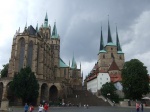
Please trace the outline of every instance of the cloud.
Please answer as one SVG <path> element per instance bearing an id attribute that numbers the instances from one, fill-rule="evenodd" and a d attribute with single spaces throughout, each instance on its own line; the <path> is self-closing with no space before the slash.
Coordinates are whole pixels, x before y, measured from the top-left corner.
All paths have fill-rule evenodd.
<path id="1" fill-rule="evenodd" d="M 10 57 L 12 40 L 16 31 L 20 26 L 22 32 L 27 21 L 28 25 L 32 24 L 34 28 L 38 22 L 38 24 L 40 27 L 44 21 L 45 15 L 47 11 L 50 26 L 52 29 L 55 21 L 56 21 L 58 33 L 59 33 L 61 41 L 61 57 L 65 62 L 69 62 L 72 58 L 74 53 L 77 63 L 83 63 L 82 68 L 84 75 L 87 75 L 97 61 L 97 54 L 99 49 L 100 39 L 100 30 L 101 24 L 103 27 L 103 32 L 104 42 L 106 45 L 107 35 L 107 30 L 108 14 L 110 23 L 112 37 L 115 43 L 115 28 L 117 23 L 120 42 L 124 53 L 125 53 L 125 59 L 129 60 L 133 58 L 139 58 L 144 64 L 150 68 L 148 61 L 149 49 L 149 39 L 150 35 L 149 30 L 150 24 L 149 19 L 150 21 L 150 5 L 149 0 L 143 0 L 145 1 L 138 0 L 134 1 L 128 0 L 123 1 L 113 0 L 104 0 L 106 1 L 98 0 L 74 0 L 43 0 L 45 1 L 38 0 L 6 0 L 1 2 L 0 9 L 0 16 L 1 14 L 0 23 L 0 68 L 2 68 L 2 65 L 8 63 Z"/>
<path id="2" fill-rule="evenodd" d="M 133 58 L 136 58 L 143 62 L 148 68 L 149 73 L 150 71 L 149 55 L 150 53 L 149 48 L 150 46 L 149 41 L 150 41 L 149 37 L 150 39 L 150 31 L 149 33 L 150 25 L 150 21 L 149 23 L 150 17 L 150 11 L 144 11 L 134 22 L 130 27 L 130 29 L 123 34 L 122 33 L 123 37 L 123 38 L 127 38 L 127 42 L 123 45 L 123 49 L 125 53 L 126 60 L 129 60 Z"/>

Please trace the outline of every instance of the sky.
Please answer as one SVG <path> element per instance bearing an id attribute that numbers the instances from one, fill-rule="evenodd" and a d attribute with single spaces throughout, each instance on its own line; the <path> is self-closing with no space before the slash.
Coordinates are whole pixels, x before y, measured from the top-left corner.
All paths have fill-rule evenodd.
<path id="1" fill-rule="evenodd" d="M 111 31 L 112 38 L 114 43 L 116 42 L 116 27 L 117 25 L 119 38 L 122 50 L 125 54 L 125 61 L 128 61 L 132 59 L 139 59 L 147 68 L 149 74 L 150 72 L 150 36 L 150 0 L 31 0 L 3 0 L 0 5 L 0 59 L 0 69 L 2 69 L 5 64 L 9 62 L 11 54 L 12 41 L 16 31 L 20 28 L 20 32 L 22 32 L 26 24 L 36 27 L 37 22 L 40 27 L 44 23 L 44 19 L 47 11 L 48 17 L 48 21 L 52 29 L 55 21 L 56 23 L 57 31 L 60 36 L 61 43 L 60 45 L 61 49 L 60 54 L 61 58 L 69 65 L 69 61 L 72 61 L 73 53 L 79 69 L 81 62 L 81 67 L 84 77 L 90 72 L 94 65 L 97 61 L 100 43 L 100 31 L 102 25 L 103 32 L 104 44 L 106 44 L 108 33 L 108 14 Z"/>

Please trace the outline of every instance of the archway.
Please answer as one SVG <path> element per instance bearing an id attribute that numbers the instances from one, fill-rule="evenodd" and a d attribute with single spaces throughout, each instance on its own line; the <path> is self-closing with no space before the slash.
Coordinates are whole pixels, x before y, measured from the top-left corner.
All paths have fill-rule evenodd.
<path id="1" fill-rule="evenodd" d="M 56 86 L 54 85 L 53 84 L 50 88 L 49 93 L 49 100 L 53 102 L 57 100 L 58 98 L 58 90 Z"/>
<path id="2" fill-rule="evenodd" d="M 1 104 L 3 92 L 3 84 L 4 83 L 0 82 L 0 106 Z"/>
<path id="3" fill-rule="evenodd" d="M 48 101 L 48 86 L 45 82 L 43 85 L 42 83 L 41 90 L 41 102 L 43 103 L 47 101 Z"/>
<path id="4" fill-rule="evenodd" d="M 11 82 L 9 82 L 6 87 L 7 91 L 6 89 L 7 93 L 7 98 L 9 101 L 10 105 L 15 105 L 12 103 L 17 102 L 14 100 L 17 100 L 13 92 L 10 88 L 10 86 Z"/>

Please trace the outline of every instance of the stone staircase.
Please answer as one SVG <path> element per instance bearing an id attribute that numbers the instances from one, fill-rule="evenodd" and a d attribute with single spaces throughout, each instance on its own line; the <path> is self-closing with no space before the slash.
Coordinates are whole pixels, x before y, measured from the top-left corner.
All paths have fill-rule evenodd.
<path id="1" fill-rule="evenodd" d="M 86 90 L 74 90 L 72 95 L 68 96 L 65 100 L 66 105 L 67 104 L 70 103 L 76 105 L 80 105 L 80 103 L 83 107 L 84 104 L 88 104 L 90 106 L 109 106 L 111 105 L 107 102 L 106 102 L 100 98 L 99 98 L 95 95 L 94 95 L 90 92 Z"/>

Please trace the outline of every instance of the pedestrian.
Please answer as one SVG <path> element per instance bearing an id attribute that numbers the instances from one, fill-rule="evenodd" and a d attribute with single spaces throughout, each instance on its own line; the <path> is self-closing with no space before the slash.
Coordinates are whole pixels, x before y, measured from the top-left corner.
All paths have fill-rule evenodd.
<path id="1" fill-rule="evenodd" d="M 30 103 L 29 112 L 33 112 L 34 108 Z"/>
<path id="2" fill-rule="evenodd" d="M 138 102 L 136 102 L 136 112 L 140 112 L 139 111 L 140 106 Z"/>
<path id="3" fill-rule="evenodd" d="M 48 112 L 48 109 L 49 107 L 47 103 L 45 103 L 44 108 L 44 112 Z"/>
<path id="4" fill-rule="evenodd" d="M 26 112 L 28 111 L 29 105 L 28 107 L 27 103 L 25 103 L 24 110 Z"/>
<path id="5" fill-rule="evenodd" d="M 43 112 L 43 108 L 44 109 L 42 104 L 40 104 L 38 112 Z"/>
<path id="6" fill-rule="evenodd" d="M 141 111 L 142 112 L 143 112 L 144 106 L 143 108 L 143 104 L 142 101 L 140 105 Z"/>
<path id="7" fill-rule="evenodd" d="M 89 105 L 87 103 L 86 107 L 88 110 Z"/>

